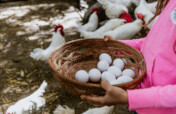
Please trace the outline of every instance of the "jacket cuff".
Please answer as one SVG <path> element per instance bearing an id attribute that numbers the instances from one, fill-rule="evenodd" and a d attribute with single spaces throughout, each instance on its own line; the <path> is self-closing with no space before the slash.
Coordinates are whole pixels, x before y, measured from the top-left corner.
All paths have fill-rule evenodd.
<path id="1" fill-rule="evenodd" d="M 157 94 L 156 96 L 156 92 L 153 91 L 153 88 L 148 88 L 144 89 L 139 89 L 131 90 L 127 90 L 128 96 L 129 106 L 129 110 L 134 110 L 143 108 L 147 108 L 154 107 L 152 108 L 156 107 L 156 102 L 158 99 Z"/>

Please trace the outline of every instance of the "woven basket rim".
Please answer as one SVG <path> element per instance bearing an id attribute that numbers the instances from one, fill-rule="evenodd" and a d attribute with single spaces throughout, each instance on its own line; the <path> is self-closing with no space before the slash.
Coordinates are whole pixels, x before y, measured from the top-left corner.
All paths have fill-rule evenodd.
<path id="1" fill-rule="evenodd" d="M 67 42 L 64 44 L 63 44 L 58 48 L 52 52 L 48 60 L 49 62 L 51 57 L 51 56 L 55 54 L 57 51 L 58 50 L 66 45 L 68 45 L 75 42 L 86 40 L 102 40 L 104 39 L 96 38 L 86 38 L 84 39 L 78 39 Z M 140 53 L 139 52 L 138 50 L 124 43 L 117 40 L 108 40 L 107 42 L 111 41 L 115 42 L 114 41 L 122 44 L 128 47 L 129 48 L 131 48 L 135 50 L 143 57 L 144 56 Z M 105 42 L 106 42 L 106 41 L 105 40 Z"/>

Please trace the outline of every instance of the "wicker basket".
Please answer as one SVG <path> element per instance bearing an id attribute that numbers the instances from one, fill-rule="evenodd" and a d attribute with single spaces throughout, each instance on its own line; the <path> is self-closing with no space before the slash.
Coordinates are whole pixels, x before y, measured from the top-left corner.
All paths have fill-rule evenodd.
<path id="1" fill-rule="evenodd" d="M 55 78 L 59 83 L 62 86 L 71 94 L 75 96 L 79 96 L 82 94 L 87 94 L 104 95 L 105 91 L 101 88 L 100 83 L 85 83 L 79 82 L 74 79 L 75 74 L 77 71 L 82 69 L 88 71 L 93 68 L 94 68 L 98 67 L 96 66 L 99 60 L 99 55 L 102 53 L 106 53 L 110 54 L 113 60 L 116 58 L 125 58 L 127 61 L 127 65 L 126 63 L 125 68 L 135 68 L 135 79 L 131 82 L 126 83 L 117 85 L 114 85 L 125 89 L 133 89 L 141 82 L 144 75 L 145 75 L 146 69 L 146 65 L 144 60 L 143 57 L 140 52 L 133 48 L 123 43 L 117 41 L 111 40 L 110 40 L 106 42 L 102 39 L 80 39 L 78 40 L 71 41 L 67 43 L 66 43 L 52 53 L 49 59 L 49 65 Z M 122 52 L 120 54 L 116 53 L 118 52 Z M 130 61 L 132 60 L 133 62 Z"/>

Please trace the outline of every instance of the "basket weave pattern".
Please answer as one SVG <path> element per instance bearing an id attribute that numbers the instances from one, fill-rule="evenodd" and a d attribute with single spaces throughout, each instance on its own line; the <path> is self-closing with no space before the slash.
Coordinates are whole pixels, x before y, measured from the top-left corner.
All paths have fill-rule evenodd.
<path id="1" fill-rule="evenodd" d="M 143 57 L 140 52 L 133 48 L 123 43 L 117 41 L 111 40 L 110 40 L 106 42 L 102 39 L 78 39 L 80 40 L 75 40 L 67 43 L 62 46 L 53 52 L 50 57 L 48 61 L 50 67 L 55 78 L 59 83 L 62 86 L 71 94 L 75 96 L 79 96 L 82 94 L 87 94 L 104 95 L 105 93 L 103 89 L 101 88 L 100 83 L 84 83 L 76 81 L 74 77 L 76 72 L 79 70 L 84 70 L 88 71 L 93 68 L 97 68 L 97 64 L 99 60 L 99 55 L 102 53 L 107 53 L 111 56 L 113 60 L 117 58 L 125 58 L 127 62 L 127 63 L 124 68 L 130 68 L 134 67 L 135 69 L 135 79 L 131 82 L 126 83 L 117 85 L 114 85 L 125 89 L 132 89 L 136 87 L 142 80 L 143 76 L 145 75 L 146 69 L 145 61 L 144 61 Z M 121 54 L 117 54 L 117 52 L 121 52 Z M 132 63 L 130 59 L 134 61 Z"/>

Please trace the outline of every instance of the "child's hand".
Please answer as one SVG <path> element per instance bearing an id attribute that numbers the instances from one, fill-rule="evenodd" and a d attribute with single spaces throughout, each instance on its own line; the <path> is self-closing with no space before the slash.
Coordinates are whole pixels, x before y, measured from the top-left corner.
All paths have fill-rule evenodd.
<path id="1" fill-rule="evenodd" d="M 107 35 L 104 36 L 104 41 L 113 40 L 114 40 L 111 36 Z"/>
<path id="2" fill-rule="evenodd" d="M 101 82 L 101 86 L 106 92 L 105 96 L 91 96 L 81 95 L 81 99 L 83 100 L 87 100 L 89 102 L 93 105 L 98 107 L 102 107 L 103 106 L 108 105 L 108 106 L 121 103 L 126 104 L 128 103 L 128 96 L 126 91 L 118 87 L 115 87 L 109 84 L 108 81 L 104 80 Z"/>

